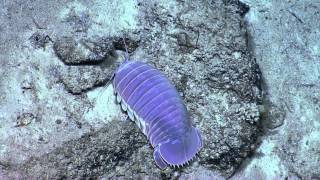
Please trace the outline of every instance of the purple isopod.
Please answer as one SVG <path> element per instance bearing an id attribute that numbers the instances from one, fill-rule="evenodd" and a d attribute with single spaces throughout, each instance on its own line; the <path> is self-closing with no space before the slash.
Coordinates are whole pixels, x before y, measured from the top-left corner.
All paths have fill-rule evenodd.
<path id="1" fill-rule="evenodd" d="M 146 136 L 151 144 L 154 148 L 154 159 L 157 165 L 162 169 L 168 166 L 182 166 L 192 160 L 202 147 L 202 138 L 199 130 L 193 126 L 185 105 L 180 95 L 174 86 L 163 73 L 150 65 L 142 62 L 127 60 L 120 65 L 114 74 L 112 83 L 118 103 L 120 103 L 123 110 L 127 111 L 129 118 L 135 122 Z"/>

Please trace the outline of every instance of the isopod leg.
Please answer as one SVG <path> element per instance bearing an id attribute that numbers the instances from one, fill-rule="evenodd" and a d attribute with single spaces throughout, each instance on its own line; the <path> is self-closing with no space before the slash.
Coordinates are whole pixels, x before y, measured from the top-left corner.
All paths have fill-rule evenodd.
<path id="1" fill-rule="evenodd" d="M 154 151 L 154 159 L 156 163 L 159 168 L 163 169 L 167 167 L 167 164 L 162 158 L 159 151 L 159 146 L 157 146 Z"/>

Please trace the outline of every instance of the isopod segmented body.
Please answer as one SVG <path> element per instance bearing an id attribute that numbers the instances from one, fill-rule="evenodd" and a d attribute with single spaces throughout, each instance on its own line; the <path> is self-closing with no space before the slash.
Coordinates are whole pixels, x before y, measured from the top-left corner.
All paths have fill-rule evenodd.
<path id="1" fill-rule="evenodd" d="M 138 126 L 147 137 L 149 141 L 155 149 L 154 152 L 154 158 L 157 165 L 163 169 L 169 165 L 176 166 L 180 166 L 185 164 L 192 159 L 201 148 L 202 144 L 201 134 L 197 128 L 193 127 L 192 122 L 189 116 L 186 108 L 180 95 L 172 83 L 167 78 L 164 74 L 152 66 L 142 62 L 136 61 L 126 61 L 122 64 L 121 64 L 114 74 L 113 81 L 113 85 L 118 102 L 121 103 L 122 109 L 127 112 L 131 120 L 135 121 Z"/>

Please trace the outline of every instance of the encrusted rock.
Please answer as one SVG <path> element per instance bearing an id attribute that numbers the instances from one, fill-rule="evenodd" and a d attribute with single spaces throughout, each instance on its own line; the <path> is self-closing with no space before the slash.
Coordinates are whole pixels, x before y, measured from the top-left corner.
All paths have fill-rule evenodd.
<path id="1" fill-rule="evenodd" d="M 145 144 L 146 144 L 146 139 L 139 131 L 137 127 L 133 123 L 127 122 L 123 122 L 115 120 L 107 126 L 96 132 L 85 134 L 80 139 L 67 142 L 61 147 L 52 152 L 41 157 L 32 159 L 19 168 L 24 169 L 28 169 L 28 173 L 23 172 L 24 176 L 35 178 L 35 179 L 43 177 L 54 177 L 60 179 L 66 177 L 74 179 L 89 177 L 93 178 L 97 178 L 101 176 L 105 173 L 110 174 L 114 171 L 118 164 L 122 161 L 126 162 L 131 158 L 134 152 Z M 45 168 L 38 169 L 39 165 L 40 166 Z"/>
<path id="2" fill-rule="evenodd" d="M 99 66 L 70 66 L 63 70 L 61 77 L 62 83 L 64 84 L 67 91 L 73 94 L 79 94 L 93 88 L 95 86 L 101 86 L 109 80 L 110 80 L 112 74 L 111 73 L 112 71 L 105 70 L 105 71 Z"/>
<path id="3" fill-rule="evenodd" d="M 204 147 L 200 152 L 198 161 L 200 166 L 212 169 L 217 169 L 225 176 L 231 175 L 246 157 L 253 152 L 256 146 L 257 139 L 261 133 L 259 129 L 260 115 L 257 106 L 262 100 L 260 84 L 260 70 L 255 60 L 251 57 L 246 44 L 246 38 L 244 22 L 241 18 L 243 12 L 247 10 L 241 3 L 224 3 L 220 1 L 208 2 L 196 1 L 186 3 L 174 2 L 175 11 L 171 10 L 169 5 L 158 3 L 146 7 L 145 30 L 142 45 L 148 56 L 147 60 L 166 73 L 169 78 L 173 81 L 178 90 L 183 96 L 190 113 L 191 117 L 202 132 Z M 200 20 L 204 17 L 208 17 L 205 22 Z M 228 11 L 219 11 L 226 8 Z M 228 19 L 227 26 L 224 20 Z M 194 162 L 191 167 L 195 166 Z"/>
<path id="4" fill-rule="evenodd" d="M 1 81 L 6 87 L 0 86 L 6 93 L 4 100 L 12 106 L 22 98 L 17 97 L 12 98 L 8 93 L 20 88 L 22 79 L 12 86 L 4 80 L 17 77 L 31 64 L 30 70 L 35 77 L 32 82 L 37 96 L 34 101 L 37 105 L 30 108 L 42 116 L 43 122 L 28 124 L 33 128 L 15 128 L 16 131 L 25 130 L 24 132 L 15 133 L 1 141 L 5 155 L 0 157 L 0 164 L 9 163 L 8 170 L 15 170 L 18 175 L 22 171 L 39 179 L 44 177 L 65 179 L 70 178 L 117 178 L 132 179 L 149 177 L 152 179 L 186 177 L 186 173 L 201 173 L 205 170 L 219 170 L 224 176 L 230 176 L 244 159 L 254 150 L 257 137 L 259 136 L 259 113 L 256 108 L 261 99 L 259 68 L 248 52 L 246 30 L 242 17 L 245 10 L 239 1 L 206 1 L 200 0 L 184 2 L 180 1 L 147 1 L 141 2 L 112 0 L 107 2 L 98 1 L 94 3 L 78 1 L 61 5 L 50 1 L 43 3 L 26 3 L 39 9 L 46 9 L 52 13 L 48 17 L 48 28 L 52 29 L 55 35 L 53 49 L 55 53 L 64 64 L 52 57 L 51 49 L 43 52 L 36 51 L 29 54 L 25 51 L 5 67 L 15 67 L 13 71 L 4 71 L 5 76 Z M 133 59 L 144 61 L 155 66 L 166 74 L 173 82 L 184 99 L 192 120 L 201 131 L 204 145 L 198 156 L 188 166 L 181 168 L 168 168 L 162 171 L 157 168 L 152 157 L 153 148 L 148 144 L 144 136 L 132 122 L 110 122 L 110 118 L 114 119 L 117 110 L 109 100 L 107 106 L 98 106 L 105 103 L 96 103 L 93 108 L 95 113 L 90 113 L 91 98 L 95 91 L 87 92 L 95 86 L 102 85 L 109 80 L 113 69 L 120 60 L 117 49 L 124 50 L 123 37 L 127 43 Z M 48 3 L 54 4 L 55 8 L 71 18 L 62 17 L 66 23 L 60 21 L 62 16 L 55 16 Z M 18 111 L 31 103 L 24 103 L 12 111 Z M 103 17 L 91 16 L 96 9 Z M 109 26 L 109 19 L 121 28 Z M 19 11 L 21 7 L 12 2 L 13 6 Z M 112 92 L 109 90 L 108 99 L 112 99 Z M 10 129 L 5 128 L 4 133 L 11 133 Z M 19 142 L 12 142 L 12 139 L 23 139 Z M 25 136 L 36 132 L 33 130 L 38 130 L 34 136 Z M 13 160 L 17 154 L 21 154 L 17 160 Z M 75 7 L 75 12 L 69 11 L 71 7 Z M 114 7 L 123 12 L 113 11 Z M 27 12 L 18 17 L 28 16 Z M 135 22 L 126 22 L 127 18 Z M 127 16 L 133 13 L 134 18 Z M 72 94 L 82 94 L 77 97 Z M 6 109 L 11 109 L 4 103 Z M 97 7 L 96 3 L 104 7 Z M 42 58 L 49 58 L 45 62 Z M 15 149 L 11 147 L 23 147 Z M 65 89 L 71 93 L 66 93 Z"/>
<path id="5" fill-rule="evenodd" d="M 79 64 L 93 64 L 101 62 L 105 60 L 110 54 L 114 49 L 112 40 L 109 38 L 99 38 L 92 40 L 88 39 L 84 39 L 76 40 L 75 38 L 71 37 L 62 37 L 55 41 L 55 42 L 53 47 L 58 57 L 66 64 L 72 65 Z"/>

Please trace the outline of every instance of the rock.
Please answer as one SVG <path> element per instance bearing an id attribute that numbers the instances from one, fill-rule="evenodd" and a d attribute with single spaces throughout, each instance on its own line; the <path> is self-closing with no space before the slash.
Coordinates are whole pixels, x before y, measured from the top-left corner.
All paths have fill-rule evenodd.
<path id="1" fill-rule="evenodd" d="M 251 58 L 250 53 L 246 44 L 247 39 L 244 22 L 241 18 L 241 12 L 245 11 L 239 3 L 230 3 L 224 4 L 220 1 L 216 1 L 209 4 L 199 1 L 186 3 L 174 2 L 167 4 L 158 2 L 145 7 L 145 28 L 142 39 L 141 46 L 148 56 L 146 61 L 153 64 L 167 74 L 183 96 L 192 118 L 201 131 L 205 145 L 199 154 L 199 164 L 204 167 L 218 170 L 225 176 L 231 175 L 247 156 L 255 150 L 257 140 L 261 133 L 259 129 L 260 121 L 260 113 L 257 106 L 262 100 L 260 81 L 260 71 L 255 59 Z M 227 26 L 222 24 L 228 18 Z M 204 21 L 202 17 L 210 17 Z M 227 13 L 221 9 L 228 9 Z M 170 9 L 175 6 L 175 10 Z"/>
<path id="2" fill-rule="evenodd" d="M 54 1 L 24 3 L 8 2 L 4 8 L 13 9 L 20 15 L 11 16 L 21 28 L 15 29 L 8 17 L 0 17 L 1 22 L 6 23 L 13 32 L 6 46 L 2 45 L 0 49 L 11 47 L 10 53 L 0 53 L 5 61 L 0 61 L 5 68 L 1 68 L 0 89 L 5 93 L 1 98 L 0 115 L 1 124 L 0 133 L 0 170 L 4 169 L 0 174 L 9 177 L 41 178 L 45 177 L 66 178 L 135 178 L 165 179 L 197 176 L 204 172 L 210 177 L 228 177 L 234 173 L 239 166 L 255 149 L 260 132 L 259 127 L 260 121 L 258 107 L 262 100 L 260 84 L 261 79 L 259 69 L 248 49 L 246 27 L 242 17 L 247 8 L 238 1 L 192 1 L 187 2 L 177 1 L 148 1 L 144 2 L 117 0 L 110 1 L 58 3 Z M 192 119 L 202 133 L 204 146 L 195 160 L 187 166 L 178 169 L 168 168 L 162 171 L 155 165 L 153 158 L 153 149 L 131 121 L 121 122 L 127 115 L 120 114 L 113 101 L 112 87 L 98 102 L 93 99 L 98 95 L 95 87 L 102 86 L 110 79 L 111 73 L 123 59 L 124 49 L 123 38 L 125 38 L 132 59 L 147 62 L 165 73 L 174 84 L 184 99 Z M 24 41 L 26 32 L 30 31 L 18 17 L 28 17 L 28 13 L 46 18 L 46 27 L 53 30 L 53 46 L 40 51 L 34 51 Z M 31 108 L 30 112 L 36 111 L 42 123 L 30 123 L 27 128 L 14 128 L 13 132 L 9 125 L 17 119 L 9 114 L 23 112 L 26 107 Z M 28 94 L 21 93 L 21 75 L 32 74 L 32 91 Z M 26 98 L 32 92 L 34 99 Z M 18 11 L 22 6 L 26 10 Z M 12 33 L 5 30 L 6 35 Z"/>
<path id="3" fill-rule="evenodd" d="M 251 8 L 237 0 L 195 1 L 154 0 L 150 1 L 100 0 L 94 2 L 88 1 L 6 1 L 0 8 L 0 105 L 0 179 L 37 179 L 54 178 L 149 179 L 227 178 L 236 173 L 232 179 L 271 179 L 315 179 L 319 178 L 319 131 L 320 102 L 319 85 L 319 20 L 319 4 L 312 0 L 298 1 L 268 1 L 244 0 Z M 192 119 L 203 135 L 204 147 L 193 162 L 182 168 L 168 168 L 162 171 L 155 165 L 152 155 L 153 149 L 132 122 L 120 122 L 128 117 L 115 105 L 111 86 L 101 93 L 95 87 L 103 86 L 110 74 L 123 59 L 124 50 L 123 37 L 127 44 L 131 59 L 144 61 L 157 67 L 171 79 L 184 99 Z"/>
<path id="4" fill-rule="evenodd" d="M 94 178 L 98 178 L 104 174 L 112 174 L 120 162 L 129 160 L 134 155 L 134 151 L 146 144 L 146 139 L 139 131 L 137 127 L 131 122 L 123 122 L 115 120 L 106 127 L 94 132 L 83 135 L 80 139 L 70 141 L 65 143 L 62 147 L 40 157 L 31 159 L 27 162 L 19 167 L 14 168 L 22 177 L 35 179 L 43 177 L 58 178 L 72 178 L 74 179 L 90 177 Z"/>
<path id="5" fill-rule="evenodd" d="M 76 40 L 75 38 L 71 37 L 61 37 L 60 39 L 56 40 L 53 47 L 57 55 L 64 63 L 69 65 L 82 64 L 96 64 L 105 60 L 110 54 L 114 50 L 112 41 L 108 38 L 94 39 L 96 40 L 84 39 Z"/>
<path id="6" fill-rule="evenodd" d="M 320 140 L 320 127 L 319 120 L 320 114 L 319 97 L 320 63 L 319 58 L 320 52 L 318 47 L 320 47 L 319 41 L 320 33 L 318 29 L 320 22 L 313 19 L 320 19 L 319 9 L 320 3 L 311 0 L 301 1 L 281 1 L 265 2 L 253 0 L 246 0 L 250 8 L 250 12 L 245 16 L 248 24 L 248 33 L 251 37 L 249 42 L 254 56 L 256 57 L 263 76 L 263 87 L 265 94 L 263 102 L 265 105 L 266 112 L 262 114 L 264 127 L 267 131 L 267 135 L 261 138 L 261 147 L 258 148 L 256 154 L 263 154 L 263 156 L 257 156 L 251 159 L 244 169 L 244 173 L 259 169 L 264 174 L 264 178 L 271 179 L 283 179 L 293 177 L 292 179 L 315 179 L 320 177 L 320 158 L 319 154 Z"/>
<path id="7" fill-rule="evenodd" d="M 63 84 L 64 84 L 67 91 L 73 94 L 79 94 L 83 92 L 85 92 L 93 88 L 94 87 L 100 86 L 104 84 L 109 80 L 110 80 L 112 73 L 112 71 L 104 71 L 98 66 L 70 66 L 63 70 L 62 69 L 61 80 Z"/>

